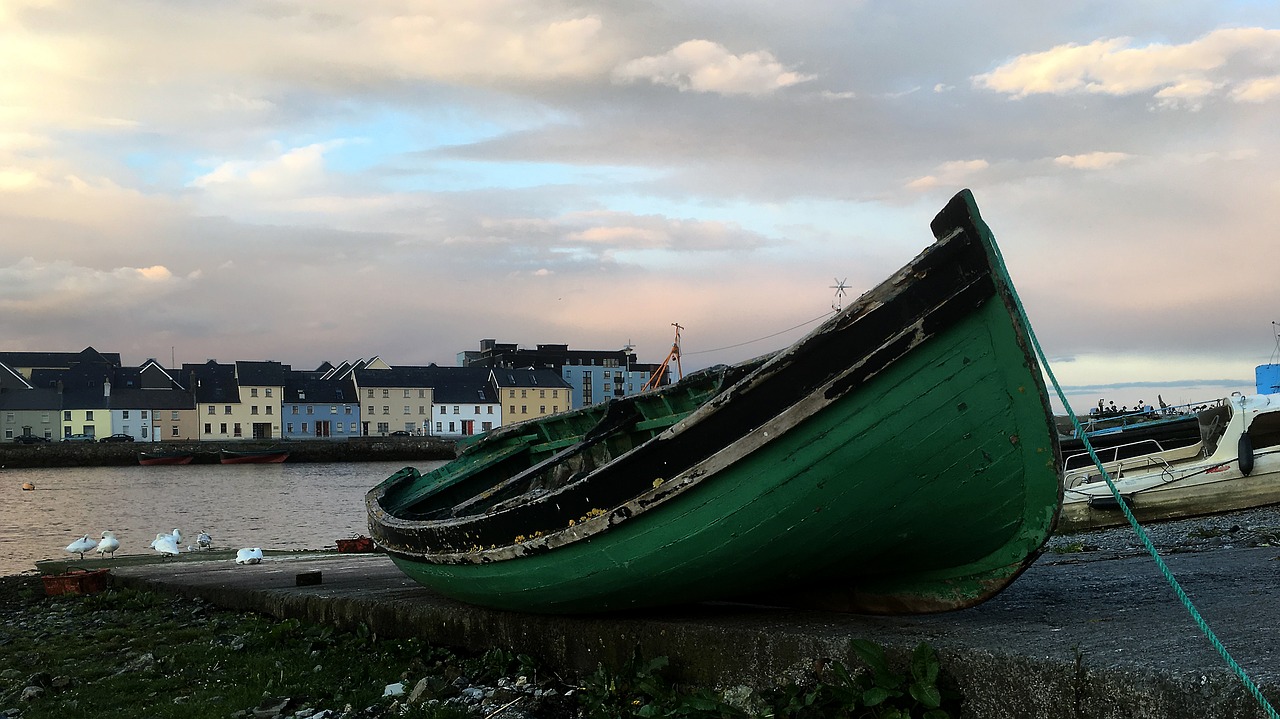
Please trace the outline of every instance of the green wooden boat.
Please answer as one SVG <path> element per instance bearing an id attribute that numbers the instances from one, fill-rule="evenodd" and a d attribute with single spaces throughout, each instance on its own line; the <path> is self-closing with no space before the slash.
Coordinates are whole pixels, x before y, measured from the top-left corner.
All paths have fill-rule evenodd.
<path id="1" fill-rule="evenodd" d="M 767 602 L 853 612 L 918 613 L 969 607 L 998 593 L 1032 562 L 1054 528 L 1062 495 L 1058 438 L 1029 333 L 992 236 L 967 189 L 955 197 L 931 224 L 936 241 L 912 262 L 786 350 L 734 366 L 710 368 L 660 390 L 493 431 L 462 448 L 456 460 L 425 475 L 407 467 L 372 489 L 366 497 L 371 535 L 408 576 L 450 597 L 488 607 L 544 613 L 596 612 L 711 600 Z"/>

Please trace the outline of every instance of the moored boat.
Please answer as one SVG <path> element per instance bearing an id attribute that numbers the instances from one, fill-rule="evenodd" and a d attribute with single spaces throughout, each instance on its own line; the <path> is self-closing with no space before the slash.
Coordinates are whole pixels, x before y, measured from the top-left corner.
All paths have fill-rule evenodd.
<path id="1" fill-rule="evenodd" d="M 1168 445 L 1149 439 L 1132 444 L 1094 450 L 1096 455 L 1114 482 L 1116 489 L 1139 521 L 1157 521 L 1205 515 L 1280 503 L 1280 394 L 1256 395 L 1233 394 L 1196 414 L 1199 440 L 1192 444 Z M 1083 453 L 1066 459 L 1065 490 L 1059 531 L 1065 533 L 1127 523 L 1113 493 L 1091 458 Z"/>
<path id="2" fill-rule="evenodd" d="M 1033 561 L 1054 527 L 1061 497 L 1059 440 L 1025 320 L 991 234 L 967 190 L 955 196 L 931 224 L 936 241 L 913 261 L 786 350 L 735 366 L 706 369 L 668 387 L 600 405 L 494 430 L 463 447 L 455 461 L 425 474 L 406 467 L 367 493 L 370 534 L 408 576 L 450 597 L 491 607 L 534 612 L 591 612 L 719 599 L 759 600 L 845 611 L 892 613 L 932 612 L 971 606 L 999 592 Z"/>
<path id="3" fill-rule="evenodd" d="M 220 453 L 220 464 L 266 463 L 281 463 L 286 461 L 290 453 L 286 450 L 275 449 L 239 451 L 222 449 Z"/>
<path id="4" fill-rule="evenodd" d="M 144 466 L 165 465 L 183 465 L 192 463 L 195 457 L 195 453 L 184 451 L 161 451 L 144 451 L 139 453 L 138 458 L 139 464 Z"/>

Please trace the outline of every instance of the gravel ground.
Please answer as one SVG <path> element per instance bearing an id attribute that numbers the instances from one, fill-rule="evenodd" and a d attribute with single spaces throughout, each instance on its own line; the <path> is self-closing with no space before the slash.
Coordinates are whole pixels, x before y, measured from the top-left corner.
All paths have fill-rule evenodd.
<path id="1" fill-rule="evenodd" d="M 1272 506 L 1216 515 L 1143 525 L 1144 531 L 1161 554 L 1238 547 L 1280 546 L 1280 507 Z M 1144 545 L 1128 524 L 1122 526 L 1052 537 L 1047 545 L 1048 555 L 1044 558 L 1051 560 L 1054 553 L 1074 555 L 1079 558 L 1092 558 L 1105 559 L 1147 553 Z"/>

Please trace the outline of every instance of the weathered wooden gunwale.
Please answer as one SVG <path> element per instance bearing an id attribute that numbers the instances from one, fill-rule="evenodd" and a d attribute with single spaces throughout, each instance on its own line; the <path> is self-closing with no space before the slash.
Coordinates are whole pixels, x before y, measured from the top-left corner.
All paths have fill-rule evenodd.
<path id="1" fill-rule="evenodd" d="M 1032 560 L 1053 527 L 1061 492 L 1057 438 L 1037 364 L 1010 285 L 969 193 L 958 194 L 933 223 L 937 242 L 907 266 L 785 352 L 741 370 L 743 377 L 712 396 L 666 430 L 636 443 L 621 405 L 598 417 L 600 436 L 585 432 L 556 459 L 512 453 L 497 463 L 515 463 L 530 481 L 568 466 L 573 478 L 511 501 L 463 500 L 454 516 L 412 516 L 403 497 L 421 499 L 450 483 L 451 464 L 427 482 L 410 474 L 393 476 L 368 495 L 371 533 L 408 575 L 451 596 L 481 604 L 534 611 L 590 611 L 766 593 L 786 586 L 788 600 L 852 611 L 917 612 L 969 606 L 1000 590 Z"/>

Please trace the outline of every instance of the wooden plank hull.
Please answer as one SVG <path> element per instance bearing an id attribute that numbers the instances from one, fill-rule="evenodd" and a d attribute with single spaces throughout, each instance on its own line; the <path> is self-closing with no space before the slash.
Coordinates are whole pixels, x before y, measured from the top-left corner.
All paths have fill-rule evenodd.
<path id="1" fill-rule="evenodd" d="M 274 463 L 281 463 L 286 461 L 289 455 L 289 451 L 256 451 L 242 452 L 224 450 L 220 451 L 220 464 L 236 464 L 253 463 L 257 464 Z"/>
<path id="2" fill-rule="evenodd" d="M 501 483 L 446 512 L 482 461 L 426 475 L 395 475 L 367 495 L 371 534 L 408 576 L 457 599 L 489 606 L 537 612 L 591 612 L 715 599 L 779 602 L 846 611 L 907 613 L 970 607 L 999 591 L 1029 564 L 1053 529 L 1061 496 L 1057 439 L 1043 385 L 1007 280 L 1000 271 L 990 236 L 967 192 L 954 199 L 933 224 L 939 242 L 894 276 L 785 352 L 725 374 L 725 387 L 651 439 L 607 427 L 611 417 L 596 415 L 604 440 L 583 433 L 579 445 L 552 457 L 526 456 L 516 476 L 521 494 L 510 498 Z M 545 482 L 559 469 L 570 474 L 565 482 Z M 468 451 L 494 457 L 481 443 Z"/>
<path id="3" fill-rule="evenodd" d="M 140 465 L 146 466 L 163 465 L 184 465 L 192 463 L 195 457 L 194 453 L 140 453 L 138 461 Z"/>

